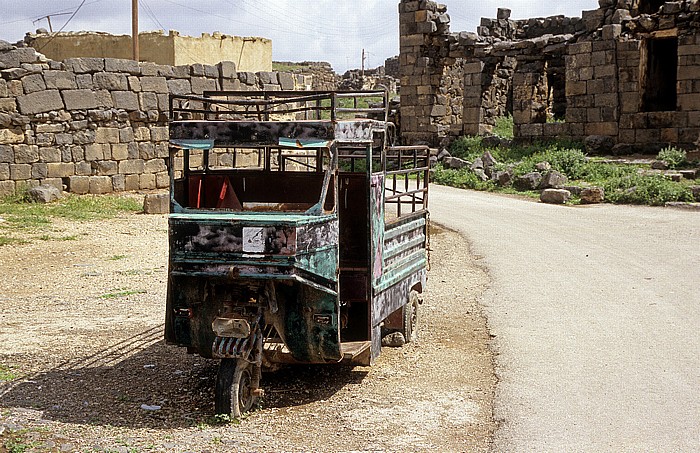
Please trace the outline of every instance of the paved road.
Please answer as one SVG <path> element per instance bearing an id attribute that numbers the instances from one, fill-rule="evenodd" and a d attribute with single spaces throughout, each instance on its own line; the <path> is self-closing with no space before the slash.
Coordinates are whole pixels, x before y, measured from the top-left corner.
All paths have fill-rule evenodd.
<path id="1" fill-rule="evenodd" d="M 458 190 L 431 185 L 432 220 L 463 233 L 471 242 L 475 254 L 483 256 L 493 281 L 483 300 L 495 342 L 499 383 L 495 416 L 503 421 L 494 445 L 495 452 L 585 452 L 700 451 L 700 235 L 700 213 L 660 208 L 615 206 L 560 207 L 489 194 Z"/>

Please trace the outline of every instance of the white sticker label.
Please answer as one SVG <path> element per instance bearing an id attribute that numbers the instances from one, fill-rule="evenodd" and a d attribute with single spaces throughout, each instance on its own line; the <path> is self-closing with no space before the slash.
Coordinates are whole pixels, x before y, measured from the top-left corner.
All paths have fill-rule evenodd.
<path id="1" fill-rule="evenodd" d="M 243 227 L 243 233 L 242 231 L 243 241 L 243 251 L 249 253 L 264 253 L 265 249 L 264 229 L 259 227 Z"/>

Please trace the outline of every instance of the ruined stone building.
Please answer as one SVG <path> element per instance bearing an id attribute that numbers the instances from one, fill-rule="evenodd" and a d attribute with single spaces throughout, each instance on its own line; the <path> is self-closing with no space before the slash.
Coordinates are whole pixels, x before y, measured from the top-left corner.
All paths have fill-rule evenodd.
<path id="1" fill-rule="evenodd" d="M 599 0 L 599 9 L 583 12 L 581 18 L 555 17 L 514 21 L 508 9 L 499 9 L 496 19 L 483 19 L 476 32 L 451 32 L 447 7 L 428 0 L 403 0 L 399 3 L 402 137 L 406 143 L 426 142 L 432 145 L 445 145 L 460 135 L 489 134 L 497 116 L 513 115 L 515 138 L 521 141 L 534 141 L 555 138 L 582 140 L 592 136 L 608 151 L 622 153 L 637 151 L 652 152 L 669 145 L 692 149 L 700 134 L 700 0 L 665 2 L 661 0 Z"/>
<path id="2" fill-rule="evenodd" d="M 141 60 L 163 65 L 175 66 L 195 64 L 204 64 L 215 65 L 222 61 L 233 61 L 239 70 L 251 72 L 272 71 L 272 41 L 266 38 L 230 36 L 215 31 L 213 34 L 203 33 L 200 38 L 181 35 L 176 31 L 171 30 L 167 35 L 162 31 L 139 33 L 140 56 Z M 132 59 L 132 39 L 130 35 L 116 35 L 100 32 L 87 32 L 44 33 L 27 34 L 24 41 L 26 45 L 35 48 L 48 58 L 58 62 L 71 58 L 82 58 L 86 57 L 99 58 Z"/>

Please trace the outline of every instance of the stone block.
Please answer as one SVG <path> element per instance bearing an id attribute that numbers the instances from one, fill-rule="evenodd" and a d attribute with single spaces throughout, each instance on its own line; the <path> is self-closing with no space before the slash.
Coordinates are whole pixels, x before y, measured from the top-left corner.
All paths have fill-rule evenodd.
<path id="1" fill-rule="evenodd" d="M 145 163 L 143 159 L 131 159 L 129 160 L 119 161 L 119 174 L 140 174 L 144 172 L 145 167 Z"/>
<path id="2" fill-rule="evenodd" d="M 139 99 L 140 109 L 145 111 L 152 110 L 158 110 L 158 99 L 156 94 L 152 92 L 143 92 L 138 94 Z"/>
<path id="3" fill-rule="evenodd" d="M 581 192 L 580 196 L 582 204 L 598 204 L 603 202 L 605 198 L 605 193 L 603 188 L 597 187 L 591 187 L 589 188 L 584 188 Z"/>
<path id="4" fill-rule="evenodd" d="M 612 40 L 616 39 L 621 35 L 622 31 L 622 25 L 615 23 L 617 24 L 607 25 L 603 26 L 602 31 L 602 36 L 604 40 Z M 630 11 L 627 11 L 628 16 Z"/>
<path id="5" fill-rule="evenodd" d="M 150 130 L 151 140 L 155 142 L 158 141 L 169 141 L 169 127 L 151 127 Z"/>
<path id="6" fill-rule="evenodd" d="M 141 75 L 141 70 L 137 61 L 131 60 L 109 58 L 105 58 L 104 63 L 106 72 L 127 73 L 133 75 Z"/>
<path id="7" fill-rule="evenodd" d="M 152 190 L 156 188 L 156 179 L 154 174 L 139 174 L 139 188 L 142 190 Z"/>
<path id="8" fill-rule="evenodd" d="M 62 156 L 61 152 L 58 148 L 52 147 L 43 147 L 39 149 L 39 161 L 47 163 L 54 163 L 62 161 Z"/>
<path id="9" fill-rule="evenodd" d="M 15 182 L 11 180 L 7 180 L 9 181 L 0 181 L 0 197 L 4 197 L 11 196 L 15 194 Z"/>
<path id="10" fill-rule="evenodd" d="M 25 94 L 46 90 L 47 87 L 41 74 L 32 74 L 21 78 Z"/>
<path id="11" fill-rule="evenodd" d="M 19 144 L 23 143 L 25 139 L 25 135 L 21 128 L 4 128 L 0 130 L 0 145 Z"/>
<path id="12" fill-rule="evenodd" d="M 99 105 L 96 94 L 93 90 L 81 89 L 83 90 L 66 90 L 62 91 L 65 108 L 70 111 L 73 110 L 85 110 L 97 108 Z"/>
<path id="13" fill-rule="evenodd" d="M 602 122 L 600 123 L 595 123 L 587 124 L 585 129 L 587 135 L 596 135 L 617 136 L 618 132 L 618 122 Z"/>
<path id="14" fill-rule="evenodd" d="M 10 179 L 10 175 L 9 164 L 7 163 L 0 163 L 0 181 L 4 181 Z"/>
<path id="15" fill-rule="evenodd" d="M 129 191 L 139 190 L 140 188 L 140 180 L 139 175 L 135 174 L 130 174 L 132 175 L 125 175 L 125 179 L 124 190 Z"/>
<path id="16" fill-rule="evenodd" d="M 75 164 L 75 174 L 81 176 L 89 176 L 93 174 L 92 162 L 82 161 L 80 161 Z"/>
<path id="17" fill-rule="evenodd" d="M 167 168 L 163 159 L 152 159 L 145 162 L 144 171 L 146 173 L 157 173 L 167 171 Z"/>
<path id="18" fill-rule="evenodd" d="M 95 170 L 97 175 L 102 176 L 110 176 L 114 175 L 118 173 L 118 163 L 112 160 L 108 160 L 106 161 L 99 161 L 95 162 Z"/>
<path id="19" fill-rule="evenodd" d="M 101 72 L 93 75 L 93 82 L 96 89 L 102 89 L 112 91 L 120 90 L 124 91 L 129 89 L 127 75 L 107 72 Z"/>
<path id="20" fill-rule="evenodd" d="M 696 111 L 700 110 L 700 92 L 695 94 L 684 94 L 678 96 L 678 104 L 681 111 Z"/>
<path id="21" fill-rule="evenodd" d="M 191 85 L 189 80 L 185 79 L 175 79 L 167 81 L 168 88 L 170 93 L 176 95 L 181 95 L 192 94 L 192 90 Z"/>
<path id="22" fill-rule="evenodd" d="M 48 112 L 55 110 L 60 110 L 64 108 L 64 104 L 62 99 L 58 90 L 46 90 L 37 92 L 18 97 L 17 100 L 20 112 L 25 115 L 31 115 Z"/>
<path id="23" fill-rule="evenodd" d="M 218 87 L 217 86 L 217 82 L 215 79 L 211 79 L 200 77 L 193 77 L 191 80 L 192 93 L 200 95 L 207 91 L 216 91 Z"/>
<path id="24" fill-rule="evenodd" d="M 90 189 L 90 177 L 86 176 L 71 176 L 69 179 L 68 191 L 72 193 L 79 194 L 85 194 L 89 193 Z"/>
<path id="25" fill-rule="evenodd" d="M 27 164 L 37 162 L 39 161 L 39 150 L 38 146 L 34 145 L 29 145 L 21 144 L 14 146 L 14 162 L 19 164 L 23 163 Z"/>
<path id="26" fill-rule="evenodd" d="M 162 172 L 156 174 L 156 187 L 159 189 L 165 188 L 169 187 L 170 183 L 170 180 L 168 172 Z"/>
<path id="27" fill-rule="evenodd" d="M 700 79 L 700 66 L 692 65 L 694 66 L 680 66 L 678 69 L 678 73 L 677 77 L 679 81 L 686 80 L 695 80 Z"/>
<path id="28" fill-rule="evenodd" d="M 13 113 L 17 111 L 17 104 L 15 99 L 13 98 L 0 98 L 0 112 Z"/>
<path id="29" fill-rule="evenodd" d="M 96 143 L 101 144 L 114 144 L 120 142 L 119 137 L 119 129 L 112 127 L 99 127 L 96 131 L 96 135 L 95 139 Z"/>
<path id="30" fill-rule="evenodd" d="M 101 160 L 105 159 L 105 152 L 104 154 L 105 145 L 101 144 L 89 144 L 85 146 L 85 157 L 84 155 L 86 161 L 94 161 Z"/>
<path id="31" fill-rule="evenodd" d="M 134 111 L 139 110 L 139 103 L 137 94 L 133 92 L 129 91 L 112 91 L 111 95 L 114 107 L 119 109 L 123 109 L 127 111 Z"/>
<path id="32" fill-rule="evenodd" d="M 278 79 L 282 90 L 288 91 L 290 90 L 294 90 L 295 84 L 294 75 L 290 73 L 278 73 Z"/>
<path id="33" fill-rule="evenodd" d="M 22 180 L 28 180 L 32 178 L 32 165 L 28 164 L 9 164 L 10 174 L 10 179 L 17 181 Z"/>
<path id="34" fill-rule="evenodd" d="M 105 194 L 113 192 L 112 178 L 108 176 L 89 176 L 89 193 L 94 194 Z"/>
<path id="35" fill-rule="evenodd" d="M 229 79 L 237 77 L 236 64 L 231 61 L 223 61 L 218 64 L 218 70 L 222 78 L 226 78 Z"/>
<path id="36" fill-rule="evenodd" d="M 119 161 L 123 160 L 127 160 L 129 158 L 128 145 L 123 143 L 118 144 L 111 144 L 111 159 Z"/>
<path id="37" fill-rule="evenodd" d="M 75 164 L 62 162 L 63 163 L 47 163 L 47 176 L 50 178 L 60 178 L 69 177 L 75 175 Z"/>
<path id="38" fill-rule="evenodd" d="M 142 91 L 145 91 L 159 93 L 168 93 L 169 91 L 168 85 L 165 77 L 159 77 L 142 77 L 140 81 L 141 81 L 141 87 Z"/>
<path id="39" fill-rule="evenodd" d="M 94 73 L 104 71 L 105 63 L 103 58 L 71 58 L 64 61 L 64 63 L 68 69 L 77 74 L 88 73 Z"/>
<path id="40" fill-rule="evenodd" d="M 15 163 L 14 151 L 13 147 L 9 145 L 0 145 L 0 163 Z"/>
<path id="41" fill-rule="evenodd" d="M 125 175 L 116 174 L 111 176 L 112 180 L 113 190 L 117 192 L 125 191 L 126 181 Z"/>
<path id="42" fill-rule="evenodd" d="M 567 190 L 563 189 L 547 189 L 541 192 L 540 200 L 544 203 L 555 204 L 563 204 L 567 202 L 570 198 L 572 193 Z"/>
<path id="43" fill-rule="evenodd" d="M 576 96 L 585 95 L 587 92 L 587 84 L 588 82 L 583 81 L 579 82 L 575 82 L 567 83 L 565 88 L 566 96 Z"/>

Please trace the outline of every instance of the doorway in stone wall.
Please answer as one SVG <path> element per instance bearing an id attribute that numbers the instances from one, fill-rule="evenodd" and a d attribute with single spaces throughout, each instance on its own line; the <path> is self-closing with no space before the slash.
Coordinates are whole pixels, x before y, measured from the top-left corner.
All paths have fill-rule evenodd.
<path id="1" fill-rule="evenodd" d="M 678 58 L 678 37 L 665 37 L 663 38 L 647 38 L 642 47 L 640 76 L 640 91 L 642 95 L 642 102 L 641 111 L 645 112 L 662 111 L 675 111 L 677 106 L 677 80 Z"/>
<path id="2" fill-rule="evenodd" d="M 548 94 L 547 121 L 551 121 L 560 122 L 565 120 L 567 106 L 566 97 L 566 69 L 564 55 L 557 55 L 548 59 L 546 65 L 546 71 Z"/>

